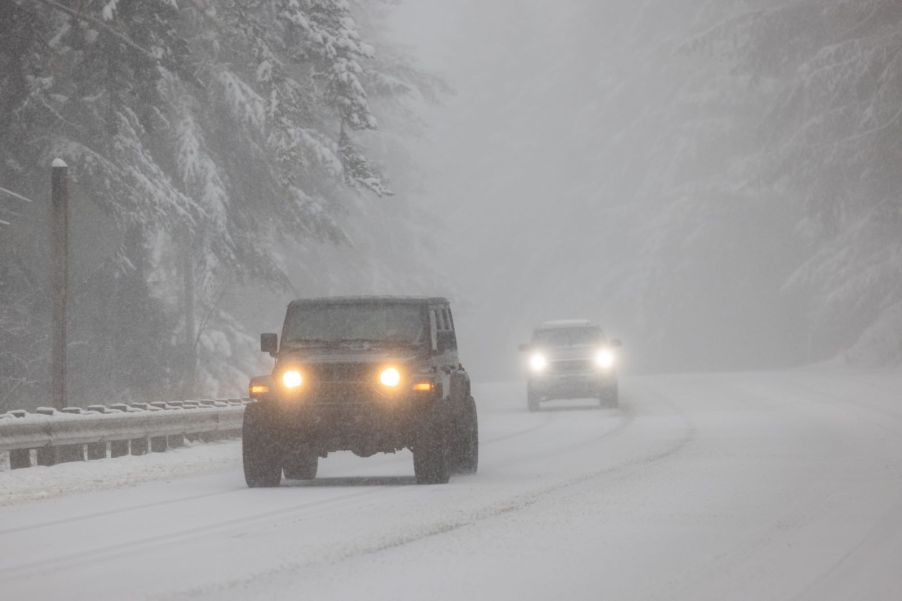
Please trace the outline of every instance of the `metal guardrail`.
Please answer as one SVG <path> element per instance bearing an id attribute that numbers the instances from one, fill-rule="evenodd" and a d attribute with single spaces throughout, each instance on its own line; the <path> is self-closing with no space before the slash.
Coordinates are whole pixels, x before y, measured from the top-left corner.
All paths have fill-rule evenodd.
<path id="1" fill-rule="evenodd" d="M 184 445 L 186 440 L 211 440 L 240 436 L 243 414 L 247 399 L 226 399 L 228 400 L 95 405 L 84 408 L 68 408 L 58 411 L 47 408 L 39 408 L 33 413 L 13 411 L 0 415 L 0 453 L 8 453 L 10 468 L 14 469 L 67 462 L 160 452 Z"/>

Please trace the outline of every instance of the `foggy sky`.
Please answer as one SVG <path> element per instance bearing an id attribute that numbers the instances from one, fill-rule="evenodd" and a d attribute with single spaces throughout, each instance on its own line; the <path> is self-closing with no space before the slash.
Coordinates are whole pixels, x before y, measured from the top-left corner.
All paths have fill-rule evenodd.
<path id="1" fill-rule="evenodd" d="M 614 223 L 609 231 L 600 230 L 594 217 L 599 208 L 610 207 L 612 219 L 623 219 L 617 208 L 627 201 L 622 192 L 603 183 L 610 178 L 603 164 L 591 158 L 605 132 L 597 128 L 601 107 L 623 68 L 615 39 L 624 22 L 614 7 L 591 2 L 494 1 L 489 3 L 425 1 L 403 3 L 396 17 L 397 36 L 428 69 L 444 77 L 455 91 L 442 105 L 428 109 L 429 133 L 418 152 L 426 181 L 426 201 L 445 237 L 439 248 L 439 266 L 453 278 L 463 354 L 479 377 L 510 377 L 520 363 L 515 344 L 527 339 L 531 326 L 542 320 L 580 316 L 600 321 L 611 335 L 629 338 L 628 323 L 619 323 L 591 282 L 611 259 L 623 253 L 615 243 L 604 244 L 620 226 Z M 597 259 L 577 255 L 585 246 L 571 243 L 574 237 L 600 237 Z"/>

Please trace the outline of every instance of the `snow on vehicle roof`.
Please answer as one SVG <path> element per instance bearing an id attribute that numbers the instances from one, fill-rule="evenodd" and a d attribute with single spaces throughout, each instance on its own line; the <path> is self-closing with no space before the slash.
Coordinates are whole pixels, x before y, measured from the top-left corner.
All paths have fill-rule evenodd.
<path id="1" fill-rule="evenodd" d="M 536 328 L 537 330 L 550 329 L 573 328 L 598 327 L 594 323 L 587 319 L 569 319 L 565 320 L 555 320 L 543 322 Z"/>
<path id="2" fill-rule="evenodd" d="M 443 297 L 409 296 L 395 296 L 386 295 L 382 296 L 346 296 L 324 297 L 301 299 L 292 300 L 289 306 L 321 304 L 435 304 L 448 304 L 448 300 Z"/>

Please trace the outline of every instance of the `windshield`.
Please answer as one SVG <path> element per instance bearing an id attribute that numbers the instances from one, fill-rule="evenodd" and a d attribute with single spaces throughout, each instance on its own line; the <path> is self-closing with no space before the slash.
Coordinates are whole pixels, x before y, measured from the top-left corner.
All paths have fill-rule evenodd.
<path id="1" fill-rule="evenodd" d="M 601 329 L 596 327 L 582 328 L 574 328 L 547 329 L 535 331 L 533 340 L 534 344 L 541 346 L 567 346 L 588 345 L 598 343 L 603 341 L 604 337 Z"/>
<path id="2" fill-rule="evenodd" d="M 288 313 L 283 334 L 283 344 L 333 343 L 359 341 L 416 344 L 422 340 L 425 334 L 425 320 L 421 305 L 400 303 L 368 304 L 301 305 L 293 307 Z"/>

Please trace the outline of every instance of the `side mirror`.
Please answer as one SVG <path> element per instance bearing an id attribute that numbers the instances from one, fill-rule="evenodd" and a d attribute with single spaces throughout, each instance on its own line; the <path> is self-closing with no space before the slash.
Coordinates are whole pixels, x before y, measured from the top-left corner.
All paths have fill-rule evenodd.
<path id="1" fill-rule="evenodd" d="M 260 339 L 261 351 L 275 357 L 278 351 L 278 335 L 274 333 L 262 333 Z"/>
<path id="2" fill-rule="evenodd" d="M 623 346 L 622 341 L 619 339 L 613 339 L 610 341 L 610 345 L 618 348 Z"/>
<path id="3" fill-rule="evenodd" d="M 529 344 L 524 343 L 518 345 L 518 350 L 521 352 L 527 352 L 529 351 L 531 347 Z"/>

